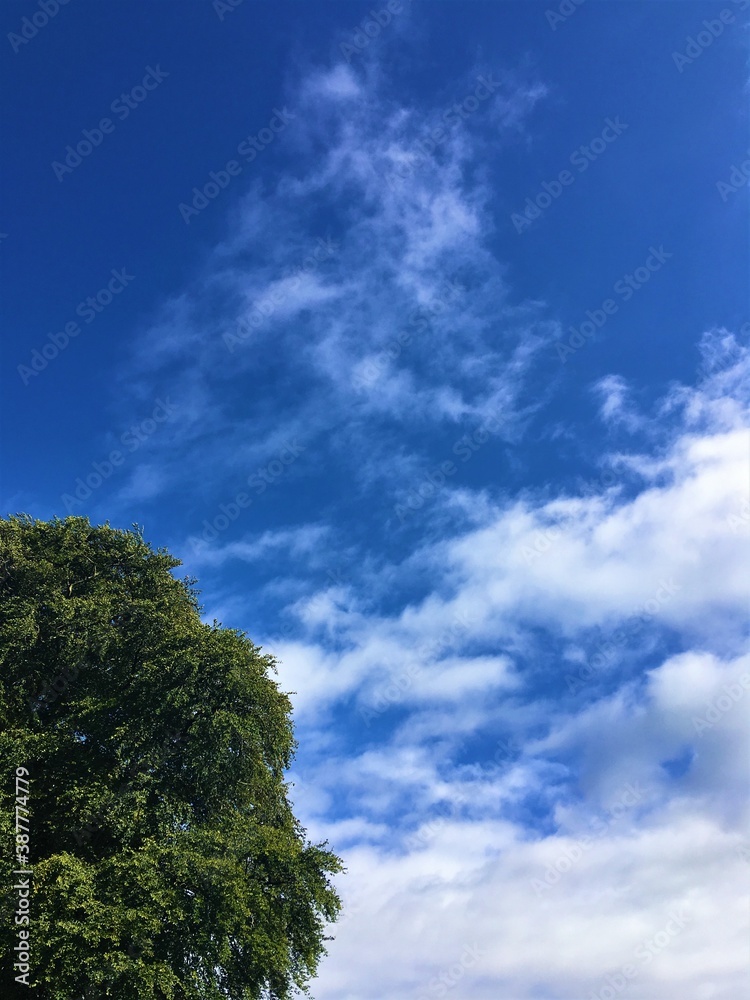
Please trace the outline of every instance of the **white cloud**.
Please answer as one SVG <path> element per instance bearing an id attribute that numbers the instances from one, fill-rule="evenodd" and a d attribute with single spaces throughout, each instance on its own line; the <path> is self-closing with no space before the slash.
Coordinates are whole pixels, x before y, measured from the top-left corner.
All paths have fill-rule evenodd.
<path id="1" fill-rule="evenodd" d="M 590 629 L 604 629 L 604 640 L 629 620 L 633 628 L 629 644 L 654 627 L 678 630 L 689 642 L 710 639 L 734 650 L 742 646 L 747 603 L 747 576 L 750 512 L 742 502 L 747 479 L 747 431 L 738 426 L 725 430 L 722 416 L 719 430 L 697 435 L 683 425 L 654 467 L 636 456 L 619 455 L 620 466 L 638 471 L 647 480 L 629 484 L 629 493 L 607 488 L 587 497 L 524 498 L 501 507 L 483 504 L 481 525 L 465 533 L 424 547 L 411 558 L 439 576 L 442 593 L 409 605 L 395 618 L 353 615 L 351 604 L 338 612 L 336 602 L 325 598 L 319 608 L 329 628 L 348 649 L 329 660 L 320 649 L 313 654 L 328 665 L 331 683 L 304 685 L 307 707 L 312 711 L 319 698 L 334 700 L 386 675 L 397 682 L 415 656 L 426 677 L 435 677 L 434 691 L 448 680 L 427 647 L 455 621 L 470 620 L 451 645 L 460 648 L 467 641 L 512 642 L 527 624 L 542 624 L 562 635 L 584 637 Z M 298 660 L 313 655 L 303 644 L 280 648 L 285 670 L 293 679 L 308 670 Z M 455 661 L 468 695 L 476 663 L 470 656 Z M 412 679 L 407 690 L 419 691 L 420 686 Z"/>
<path id="2" fill-rule="evenodd" d="M 531 834 L 525 824 L 503 818 L 504 806 L 517 800 L 519 793 L 542 792 L 551 774 L 542 767 L 515 763 L 500 781 L 491 771 L 451 768 L 432 751 L 407 746 L 378 748 L 352 760 L 331 758 L 307 779 L 311 787 L 357 799 L 351 811 L 366 818 L 366 836 L 346 850 L 353 912 L 340 928 L 317 986 L 318 994 L 336 1000 L 346 998 L 439 996 L 439 976 L 457 963 L 467 946 L 477 946 L 481 958 L 465 968 L 456 995 L 481 998 L 553 996 L 573 1000 L 599 992 L 628 965 L 629 995 L 647 1000 L 700 996 L 729 999 L 743 991 L 747 911 L 738 901 L 749 877 L 739 850 L 746 840 L 747 804 L 740 790 L 747 769 L 741 749 L 743 723 L 737 717 L 728 730 L 729 713 L 707 738 L 724 744 L 722 753 L 697 759 L 698 777 L 673 788 L 653 770 L 658 760 L 692 735 L 692 713 L 733 677 L 748 675 L 749 659 L 732 664 L 689 655 L 671 659 L 652 673 L 644 699 L 612 698 L 570 719 L 551 718 L 548 744 L 526 745 L 535 756 L 574 744 L 586 755 L 576 798 L 564 797 L 553 834 Z M 378 838 L 378 818 L 394 816 L 424 819 L 399 841 L 391 824 Z M 310 827 L 315 836 L 328 836 L 336 827 L 319 817 L 313 804 Z M 446 814 L 431 811 L 440 800 L 449 807 Z M 735 801 L 734 813 L 716 806 Z"/>
<path id="3" fill-rule="evenodd" d="M 326 741 L 308 758 L 305 783 L 317 792 L 301 806 L 312 837 L 343 835 L 349 872 L 341 885 L 351 910 L 338 931 L 315 988 L 329 1000 L 431 997 L 451 994 L 479 1000 L 608 997 L 613 984 L 628 983 L 625 995 L 643 1000 L 678 1000 L 685 996 L 733 1000 L 746 984 L 748 773 L 744 744 L 750 693 L 750 664 L 744 627 L 747 603 L 746 547 L 737 530 L 750 527 L 750 509 L 740 505 L 747 474 L 747 418 L 741 398 L 722 398 L 724 387 L 736 384 L 737 370 L 728 369 L 693 388 L 674 387 L 656 410 L 671 417 L 657 452 L 612 455 L 624 481 L 585 496 L 532 494 L 500 507 L 481 497 L 476 528 L 418 551 L 409 562 L 430 567 L 433 593 L 392 616 L 365 614 L 350 592 L 355 612 L 329 615 L 332 645 L 297 643 L 283 649 L 282 683 L 293 677 L 303 694 L 296 711 L 307 741 L 337 704 L 350 706 L 357 691 L 366 707 L 385 678 L 399 677 L 415 655 L 423 667 L 392 704 L 405 712 L 402 722 L 376 738 L 363 729 L 369 749 L 345 749 L 329 724 Z M 646 615 L 643 640 L 627 636 L 603 671 L 613 682 L 609 692 L 592 687 L 581 699 L 559 700 L 535 689 L 533 676 L 517 667 L 528 631 L 542 623 L 557 637 L 560 672 L 588 663 L 596 643 L 629 617 L 636 606 Z M 667 629 L 685 651 L 657 657 L 651 640 Z M 501 657 L 471 654 L 473 646 L 490 641 L 511 650 Z M 442 642 L 446 627 L 462 612 L 467 623 Z M 363 826 L 358 839 L 345 824 L 355 819 Z M 623 667 L 631 657 L 640 668 L 629 676 Z"/>

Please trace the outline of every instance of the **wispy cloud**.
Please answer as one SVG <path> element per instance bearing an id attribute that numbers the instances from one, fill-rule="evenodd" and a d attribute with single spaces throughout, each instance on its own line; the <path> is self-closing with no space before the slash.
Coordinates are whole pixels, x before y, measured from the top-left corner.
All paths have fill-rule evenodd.
<path id="1" fill-rule="evenodd" d="M 520 401 L 525 379 L 555 331 L 536 305 L 511 302 L 502 265 L 491 250 L 490 187 L 475 172 L 473 159 L 497 131 L 517 130 L 545 91 L 537 81 L 519 82 L 505 75 L 485 88 L 483 106 L 457 120 L 430 156 L 414 150 L 440 109 L 417 109 L 400 102 L 370 65 L 358 70 L 340 63 L 329 70 L 311 71 L 288 96 L 298 118 L 288 140 L 311 155 L 309 172 L 299 177 L 292 165 L 264 190 L 258 183 L 232 211 L 229 236 L 213 253 L 192 288 L 164 305 L 160 316 L 139 342 L 128 379 L 141 394 L 168 370 L 173 394 L 193 401 L 165 457 L 173 489 L 190 474 L 181 457 L 188 448 L 193 464 L 201 454 L 213 476 L 230 478 L 232 470 L 273 450 L 278 437 L 303 431 L 319 456 L 331 451 L 357 477 L 370 477 L 369 462 L 348 458 L 362 451 L 370 419 L 395 420 L 418 429 L 458 423 L 476 425 L 488 417 L 502 415 L 503 434 L 511 438 L 536 404 Z M 271 373 L 290 390 L 287 398 L 264 389 Z M 332 248 L 310 269 L 303 269 L 321 243 Z M 383 364 L 384 355 L 405 331 L 400 354 Z M 374 358 L 380 361 L 376 380 L 360 377 Z M 315 221 L 324 214 L 335 223 L 322 232 Z M 406 177 L 398 168 L 405 161 L 413 165 Z"/>

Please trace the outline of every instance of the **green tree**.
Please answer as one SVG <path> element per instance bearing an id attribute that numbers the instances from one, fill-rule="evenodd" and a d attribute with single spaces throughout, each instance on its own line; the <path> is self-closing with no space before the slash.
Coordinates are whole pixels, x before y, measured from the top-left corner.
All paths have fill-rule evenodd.
<path id="1" fill-rule="evenodd" d="M 325 948 L 325 924 L 336 920 L 341 905 L 329 877 L 342 870 L 342 861 L 322 844 L 310 844 L 293 813 L 284 776 L 295 750 L 289 700 L 272 679 L 275 663 L 239 631 L 202 623 L 193 580 L 177 580 L 171 573 L 180 561 L 147 545 L 140 533 L 93 526 L 82 516 L 46 522 L 20 516 L 0 521 L 0 762 L 2 766 L 1 838 L 3 996 L 60 1000 L 184 1000 L 286 998 L 306 990 Z M 29 769 L 31 901 L 29 929 L 31 990 L 15 980 L 18 937 L 16 876 L 15 775 L 17 767 Z"/>

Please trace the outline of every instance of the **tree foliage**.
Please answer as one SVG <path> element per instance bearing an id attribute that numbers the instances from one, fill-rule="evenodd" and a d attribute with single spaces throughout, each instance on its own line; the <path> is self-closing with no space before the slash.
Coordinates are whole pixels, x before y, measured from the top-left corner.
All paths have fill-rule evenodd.
<path id="1" fill-rule="evenodd" d="M 213 1000 L 290 997 L 307 986 L 324 951 L 325 925 L 337 917 L 341 904 L 329 877 L 342 869 L 341 861 L 322 844 L 310 844 L 292 811 L 284 776 L 295 751 L 289 701 L 271 677 L 275 663 L 241 632 L 202 622 L 193 581 L 176 579 L 171 572 L 180 562 L 164 551 L 154 551 L 138 533 L 93 526 L 82 516 L 46 522 L 16 516 L 0 522 L 0 760 L 2 767 L 1 831 L 3 996 L 67 1000 Z M 17 766 L 30 772 L 31 961 L 30 990 L 13 978 L 16 909 L 14 777 Z"/>

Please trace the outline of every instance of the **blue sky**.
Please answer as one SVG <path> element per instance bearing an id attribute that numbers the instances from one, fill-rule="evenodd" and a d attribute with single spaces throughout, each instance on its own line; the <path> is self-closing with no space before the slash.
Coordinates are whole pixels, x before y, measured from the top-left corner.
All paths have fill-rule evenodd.
<path id="1" fill-rule="evenodd" d="M 563 1000 L 598 997 L 734 999 L 744 989 L 747 970 L 738 886 L 748 885 L 743 724 L 747 720 L 748 357 L 748 2 L 665 2 L 281 3 L 99 4 L 4 5 L 4 179 L 1 224 L 5 285 L 3 510 L 46 518 L 74 513 L 125 527 L 137 522 L 154 545 L 167 546 L 200 581 L 206 617 L 239 628 L 280 658 L 279 683 L 293 694 L 299 746 L 292 796 L 311 837 L 327 837 L 350 865 L 341 887 L 348 909 L 315 988 L 319 1000 L 454 997 Z"/>

